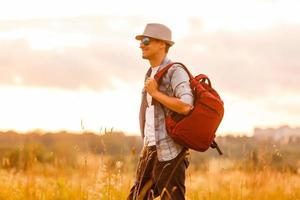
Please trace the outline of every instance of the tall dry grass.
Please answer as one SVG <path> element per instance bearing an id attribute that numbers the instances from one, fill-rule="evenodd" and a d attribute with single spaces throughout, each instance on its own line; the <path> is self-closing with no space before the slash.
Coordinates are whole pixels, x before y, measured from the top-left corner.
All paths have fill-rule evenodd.
<path id="1" fill-rule="evenodd" d="M 136 167 L 139 155 L 140 139 L 129 137 L 119 133 L 106 133 L 102 136 L 90 134 L 74 135 L 63 133 L 55 135 L 51 134 L 39 135 L 40 134 L 20 135 L 13 133 L 3 133 L 0 138 L 0 200 L 122 200 L 126 198 L 135 179 Z M 216 152 L 192 153 L 191 164 L 187 170 L 186 183 L 186 198 L 192 200 L 300 200 L 300 160 L 299 143 L 291 143 L 284 145 L 275 145 L 269 142 L 259 144 L 251 138 L 237 138 L 229 137 L 220 139 L 222 148 L 227 151 L 223 157 L 214 156 Z"/>
<path id="2" fill-rule="evenodd" d="M 120 160 L 116 160 L 109 156 L 89 154 L 87 153 L 78 156 L 78 165 L 74 168 L 67 166 L 57 166 L 36 163 L 32 164 L 31 168 L 24 171 L 17 171 L 13 169 L 8 170 L 0 169 L 0 199 L 7 200 L 120 200 L 125 199 L 134 180 L 135 160 L 136 155 L 129 155 Z M 223 159 L 213 159 L 208 162 L 208 169 L 203 171 L 199 170 L 192 163 L 187 172 L 186 184 L 187 190 L 186 198 L 192 200 L 269 200 L 273 199 L 278 200 L 295 200 L 300 199 L 300 175 L 287 171 L 275 171 L 266 167 L 263 169 L 255 169 L 248 171 L 239 170 L 237 167 L 239 163 Z"/>
<path id="3" fill-rule="evenodd" d="M 229 168 L 233 165 L 238 165 L 240 164 L 220 159 L 216 160 L 214 159 L 210 161 L 209 170 L 204 172 L 200 171 L 188 171 L 187 182 L 186 181 L 188 199 L 199 200 L 221 200 L 276 200 L 300 200 L 300 176 L 289 171 L 276 171 L 267 167 L 263 169 L 254 169 L 249 171 L 245 171 L 236 169 L 232 170 Z"/>

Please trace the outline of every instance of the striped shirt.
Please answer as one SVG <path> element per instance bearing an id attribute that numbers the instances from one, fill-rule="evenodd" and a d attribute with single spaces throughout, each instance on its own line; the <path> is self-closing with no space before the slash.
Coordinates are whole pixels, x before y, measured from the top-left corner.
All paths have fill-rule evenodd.
<path id="1" fill-rule="evenodd" d="M 173 140 L 167 133 L 165 125 L 165 113 L 169 114 L 172 111 L 158 103 L 154 100 L 154 117 L 155 143 L 157 151 L 158 161 L 168 161 L 175 158 L 182 150 L 183 147 L 175 142 Z M 189 77 L 185 70 L 178 64 L 174 64 L 162 78 L 161 83 L 159 86 L 159 91 L 169 96 L 174 96 L 178 98 L 182 101 L 192 106 L 194 101 L 192 91 L 189 85 Z M 144 139 L 144 135 L 145 137 L 144 131 L 146 119 L 145 113 L 148 106 L 147 101 L 147 93 L 143 88 L 142 94 L 142 98 L 139 117 L 140 121 L 141 134 Z M 158 72 L 159 71 L 172 61 L 166 57 L 158 68 Z M 150 76 L 151 72 L 151 67 L 146 74 L 145 80 Z"/>

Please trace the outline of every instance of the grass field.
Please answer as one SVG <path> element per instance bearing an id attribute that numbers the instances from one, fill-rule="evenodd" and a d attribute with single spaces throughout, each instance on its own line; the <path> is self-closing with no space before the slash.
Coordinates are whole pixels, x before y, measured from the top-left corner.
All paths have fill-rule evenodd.
<path id="1" fill-rule="evenodd" d="M 0 200 L 77 200 L 120 200 L 125 199 L 134 180 L 135 160 L 135 156 L 129 156 L 121 161 L 115 160 L 108 157 L 98 156 L 91 154 L 83 154 L 77 158 L 79 164 L 75 167 L 41 164 L 37 162 L 32 164 L 30 168 L 24 171 L 17 171 L 13 169 L 7 170 L 3 168 L 0 172 Z M 192 200 L 300 200 L 300 175 L 287 171 L 276 171 L 267 168 L 259 169 L 254 169 L 246 171 L 236 168 L 237 163 L 222 159 L 211 159 L 208 164 L 208 169 L 204 171 L 199 170 L 192 162 L 187 172 L 186 186 L 187 190 L 186 198 Z"/>

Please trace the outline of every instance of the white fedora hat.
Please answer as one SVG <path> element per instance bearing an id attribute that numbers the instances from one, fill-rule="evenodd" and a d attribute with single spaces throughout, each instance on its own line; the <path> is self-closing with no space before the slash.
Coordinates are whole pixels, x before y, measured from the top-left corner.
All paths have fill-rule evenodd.
<path id="1" fill-rule="evenodd" d="M 136 40 L 140 40 L 144 37 L 149 37 L 161 40 L 165 42 L 171 46 L 175 43 L 172 40 L 172 33 L 170 29 L 166 26 L 162 24 L 156 23 L 150 23 L 148 24 L 147 24 L 142 35 L 138 35 L 134 38 L 138 39 Z"/>

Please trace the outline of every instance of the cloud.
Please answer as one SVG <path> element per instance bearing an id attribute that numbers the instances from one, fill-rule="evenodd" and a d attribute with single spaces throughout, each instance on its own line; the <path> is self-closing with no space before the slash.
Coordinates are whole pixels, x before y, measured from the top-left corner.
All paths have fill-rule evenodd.
<path id="1" fill-rule="evenodd" d="M 194 72 L 202 73 L 206 73 L 211 76 L 220 88 L 240 95 L 249 98 L 265 95 L 275 92 L 279 94 L 285 90 L 300 91 L 300 80 L 298 76 L 300 73 L 300 63 L 297 57 L 300 51 L 300 36 L 300 26 L 284 25 L 267 29 L 251 31 L 233 32 L 223 30 L 209 33 L 201 31 L 201 22 L 190 21 L 191 33 L 189 36 L 180 40 L 175 55 L 188 63 Z M 194 27 L 199 27 L 199 29 L 194 29 Z"/>
<path id="2" fill-rule="evenodd" d="M 83 86 L 93 89 L 102 89 L 110 86 L 110 78 L 115 77 L 130 82 L 138 80 L 137 73 L 142 73 L 142 69 L 140 69 L 134 61 L 129 59 L 131 57 L 129 51 L 124 48 L 117 49 L 112 45 L 108 45 L 100 43 L 91 45 L 85 48 L 67 48 L 62 51 L 49 50 L 43 51 L 38 50 L 38 51 L 31 50 L 27 42 L 23 40 L 18 40 L 11 42 L 7 42 L 6 48 L 0 48 L 0 60 L 1 64 L 0 73 L 0 84 L 11 84 L 13 81 L 13 77 L 17 75 L 23 78 L 23 84 L 27 85 L 43 87 L 53 87 L 71 89 L 77 89 Z"/>
<path id="3" fill-rule="evenodd" d="M 134 37 L 146 20 L 138 17 L 116 17 L 108 19 L 104 17 L 79 17 L 75 18 L 14 21 L 1 21 L 0 26 L 2 33 L 14 31 L 21 34 L 14 38 L 0 38 L 0 84 L 15 84 L 16 76 L 20 79 L 22 84 L 26 85 L 44 87 L 53 87 L 76 90 L 83 86 L 97 90 L 112 87 L 111 78 L 117 78 L 132 84 L 142 80 L 147 67 L 148 63 L 140 58 L 140 51 Z M 219 90 L 240 95 L 246 98 L 255 98 L 275 92 L 279 94 L 283 91 L 288 90 L 299 92 L 300 88 L 300 81 L 298 77 L 300 73 L 300 64 L 297 57 L 300 51 L 300 26 L 283 24 L 272 28 L 247 31 L 238 31 L 232 32 L 225 30 L 220 30 L 216 32 L 204 32 L 201 20 L 190 18 L 188 34 L 178 39 L 170 51 L 170 57 L 183 62 L 189 66 L 194 74 L 199 73 L 207 73 L 212 79 L 213 83 Z M 63 47 L 44 49 L 34 49 L 27 36 L 38 30 L 44 30 L 49 33 L 64 34 L 64 38 L 69 35 L 76 39 L 77 35 L 84 35 L 90 38 L 84 46 L 73 46 L 69 44 Z"/>
<path id="4" fill-rule="evenodd" d="M 52 87 L 76 90 L 83 86 L 91 89 L 100 90 L 106 88 L 111 87 L 111 78 L 117 78 L 132 83 L 140 80 L 139 76 L 143 78 L 144 68 L 139 66 L 140 62 L 138 57 L 140 54 L 137 43 L 134 40 L 134 33 L 130 32 L 126 27 L 132 22 L 118 21 L 119 26 L 125 26 L 124 30 L 120 27 L 110 26 L 103 18 L 86 17 L 88 18 L 72 18 L 61 21 L 57 20 L 31 20 L 21 23 L 18 21 L 12 21 L 13 26 L 6 22 L 0 24 L 6 32 L 15 31 L 22 35 L 15 38 L 9 39 L 0 37 L 0 73 L 0 84 L 13 84 L 16 76 L 21 78 L 24 85 L 44 87 Z M 39 38 L 25 37 L 33 33 L 44 33 L 37 30 L 43 30 L 51 37 L 53 31 L 56 35 L 69 33 L 70 36 L 80 33 L 91 37 L 91 41 L 84 46 L 80 47 L 68 46 L 49 49 L 36 49 L 31 46 L 31 40 L 39 39 L 35 43 L 39 42 L 38 46 L 42 46 L 44 36 L 35 34 Z M 48 40 L 57 42 L 62 39 L 53 37 Z"/>

